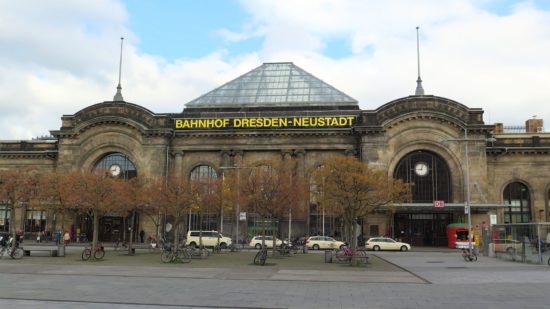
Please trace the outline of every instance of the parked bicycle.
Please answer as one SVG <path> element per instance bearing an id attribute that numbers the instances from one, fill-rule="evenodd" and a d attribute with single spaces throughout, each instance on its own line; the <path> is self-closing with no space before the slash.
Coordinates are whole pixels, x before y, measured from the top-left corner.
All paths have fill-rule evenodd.
<path id="1" fill-rule="evenodd" d="M 92 246 L 89 247 L 84 249 L 81 255 L 82 260 L 87 261 L 85 260 L 89 260 L 93 253 L 94 259 L 101 259 L 104 257 L 105 253 L 104 247 L 100 244 L 98 243 L 92 252 Z"/>
<path id="2" fill-rule="evenodd" d="M 22 258 L 24 254 L 24 250 L 23 249 L 19 247 L 19 242 L 16 242 L 15 247 L 16 248 L 12 248 L 13 237 L 9 236 L 0 236 L 0 257 L 6 254 L 12 258 L 13 259 L 20 259 Z"/>
<path id="3" fill-rule="evenodd" d="M 164 249 L 161 255 L 161 261 L 164 263 L 176 262 L 178 261 L 183 263 L 187 263 L 191 261 L 191 255 L 190 251 L 193 249 L 187 247 L 179 246 L 178 248 L 174 249 L 173 249 L 171 245 L 165 245 Z"/>
<path id="4" fill-rule="evenodd" d="M 355 255 L 356 259 L 357 258 L 366 259 L 367 255 L 367 252 L 363 250 L 356 250 L 354 255 L 354 253 L 353 252 L 350 247 L 346 246 L 345 245 L 342 249 L 337 251 L 335 255 L 338 261 L 341 262 L 349 262 L 351 261 L 353 256 Z"/>
<path id="5" fill-rule="evenodd" d="M 462 256 L 464 259 L 464 260 L 468 262 L 477 261 L 478 257 L 477 253 L 475 250 L 471 250 L 468 248 L 462 248 Z"/>
<path id="6" fill-rule="evenodd" d="M 267 247 L 265 246 L 264 245 L 256 255 L 255 254 L 254 260 L 254 264 L 257 265 L 265 265 L 265 264 L 267 257 Z"/>

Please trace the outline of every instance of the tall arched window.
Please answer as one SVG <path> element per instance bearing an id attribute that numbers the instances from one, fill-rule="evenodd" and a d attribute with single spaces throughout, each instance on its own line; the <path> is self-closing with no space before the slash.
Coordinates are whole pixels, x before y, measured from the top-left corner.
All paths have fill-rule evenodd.
<path id="1" fill-rule="evenodd" d="M 207 208 L 202 210 L 202 217 L 200 217 L 196 214 L 189 214 L 189 221 L 188 223 L 191 230 L 219 230 L 218 214 L 212 209 Z M 202 187 L 201 191 L 208 192 L 213 189 L 210 185 L 211 181 L 213 187 L 213 183 L 218 177 L 215 169 L 210 166 L 206 165 L 200 165 L 195 167 L 194 167 L 190 173 L 189 177 L 191 181 L 200 181 Z"/>
<path id="2" fill-rule="evenodd" d="M 507 185 L 504 190 L 503 194 L 503 198 L 505 207 L 504 212 L 504 223 L 522 223 L 531 222 L 531 210 L 530 195 L 529 190 L 526 185 L 519 182 L 514 182 Z"/>
<path id="3" fill-rule="evenodd" d="M 412 189 L 412 201 L 415 203 L 431 203 L 436 200 L 443 200 L 446 202 L 452 202 L 451 180 L 449 168 L 445 161 L 437 155 L 428 151 L 421 150 L 410 153 L 400 160 L 394 172 L 394 177 L 413 184 Z"/>
<path id="4" fill-rule="evenodd" d="M 104 171 L 110 174 L 111 176 L 125 179 L 129 179 L 133 178 L 137 176 L 137 171 L 134 163 L 125 154 L 119 153 L 110 153 L 105 156 L 95 164 L 94 171 Z"/>

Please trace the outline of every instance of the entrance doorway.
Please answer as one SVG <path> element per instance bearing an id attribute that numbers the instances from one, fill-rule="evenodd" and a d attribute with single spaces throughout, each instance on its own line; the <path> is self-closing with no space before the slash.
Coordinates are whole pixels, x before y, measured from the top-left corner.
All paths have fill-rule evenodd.
<path id="1" fill-rule="evenodd" d="M 409 243 L 414 246 L 446 246 L 447 242 L 446 227 L 453 222 L 453 213 L 397 213 L 394 218 L 395 222 L 394 237 L 400 239 L 404 242 Z"/>

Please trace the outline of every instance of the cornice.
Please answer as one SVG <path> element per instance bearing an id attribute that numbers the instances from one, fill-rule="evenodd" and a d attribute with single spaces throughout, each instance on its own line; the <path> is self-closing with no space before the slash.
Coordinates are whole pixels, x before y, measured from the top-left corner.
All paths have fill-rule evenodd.
<path id="1" fill-rule="evenodd" d="M 0 157 L 2 158 L 13 159 L 30 159 L 43 158 L 51 160 L 56 160 L 58 156 L 58 152 L 56 151 L 0 151 Z"/>
<path id="2" fill-rule="evenodd" d="M 308 130 L 285 130 L 283 129 L 275 131 L 274 130 L 258 131 L 260 130 L 252 131 L 224 130 L 197 130 L 175 131 L 175 136 L 178 137 L 271 137 L 278 136 L 276 137 L 295 136 L 352 136 L 354 131 L 350 128 L 344 128 L 346 129 Z"/>

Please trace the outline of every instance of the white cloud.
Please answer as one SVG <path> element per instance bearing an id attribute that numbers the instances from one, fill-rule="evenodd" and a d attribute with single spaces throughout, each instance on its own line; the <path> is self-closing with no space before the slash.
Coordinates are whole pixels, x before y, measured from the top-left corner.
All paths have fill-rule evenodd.
<path id="1" fill-rule="evenodd" d="M 136 48 L 139 37 L 126 26 L 131 18 L 120 1 L 67 1 L 27 1 L 20 3 L 0 2 L 0 99 L 0 139 L 27 139 L 59 128 L 61 114 L 72 114 L 89 105 L 102 101 L 112 100 L 118 76 L 119 35 L 125 35 L 122 90 L 125 100 L 141 105 L 157 113 L 180 112 L 184 104 L 268 61 L 290 61 L 358 100 L 363 109 L 374 109 L 392 100 L 414 93 L 416 76 L 416 39 L 415 26 L 421 26 L 421 56 L 424 87 L 427 93 L 450 98 L 468 106 L 485 109 L 485 123 L 521 124 L 533 115 L 544 118 L 550 129 L 550 110 L 545 107 L 550 98 L 550 13 L 538 10 L 528 2 L 517 4 L 509 15 L 500 16 L 476 7 L 478 1 L 443 1 L 439 0 L 409 1 L 251 1 L 242 1 L 243 6 L 252 17 L 252 21 L 242 25 L 241 32 L 221 28 L 218 32 L 225 40 L 234 42 L 261 37 L 263 41 L 262 49 L 245 54 L 234 55 L 223 49 L 195 60 L 182 56 L 180 60 L 169 62 L 160 55 L 147 55 Z M 323 54 L 329 40 L 338 39 L 349 42 L 350 53 L 343 58 L 333 59 Z"/>

